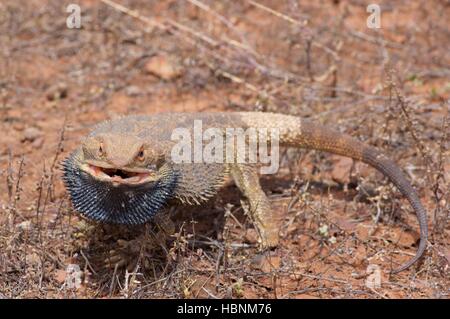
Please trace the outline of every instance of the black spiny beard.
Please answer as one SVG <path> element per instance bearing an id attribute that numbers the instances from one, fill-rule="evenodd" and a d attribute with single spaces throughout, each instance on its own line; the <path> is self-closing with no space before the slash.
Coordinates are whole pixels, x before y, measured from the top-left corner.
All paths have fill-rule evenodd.
<path id="1" fill-rule="evenodd" d="M 80 169 L 79 166 L 76 151 L 62 162 L 63 170 L 63 179 L 66 187 L 70 195 L 72 203 L 75 209 L 87 217 L 94 220 L 107 223 L 131 225 L 136 225 L 143 224 L 151 220 L 163 207 L 172 196 L 177 180 L 176 174 L 168 174 L 163 178 L 155 182 L 135 186 L 127 185 L 114 186 L 108 182 L 98 180 L 89 174 Z"/>

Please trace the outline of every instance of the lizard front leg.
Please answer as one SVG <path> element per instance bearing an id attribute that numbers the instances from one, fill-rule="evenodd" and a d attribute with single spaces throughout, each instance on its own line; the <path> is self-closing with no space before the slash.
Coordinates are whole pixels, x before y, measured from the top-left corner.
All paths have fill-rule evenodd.
<path id="1" fill-rule="evenodd" d="M 148 258 L 153 251 L 164 244 L 166 239 L 175 232 L 175 226 L 167 212 L 161 212 L 154 217 L 153 221 L 153 225 L 146 225 L 144 232 L 134 239 L 130 240 L 125 240 L 121 239 L 117 240 L 118 248 L 110 251 L 108 256 L 105 260 L 105 266 L 108 268 L 120 268 L 125 267 L 130 271 L 135 268 L 140 259 L 143 261 L 145 267 L 148 263 Z M 149 226 L 155 226 L 152 228 Z"/>
<path id="2" fill-rule="evenodd" d="M 280 224 L 278 219 L 273 214 L 270 203 L 266 195 L 263 191 L 260 185 L 259 177 L 255 168 L 244 164 L 233 164 L 230 169 L 230 172 L 237 186 L 248 200 L 250 217 L 251 217 L 261 237 L 261 244 L 263 248 L 269 248 L 277 246 L 279 241 L 279 234 Z"/>

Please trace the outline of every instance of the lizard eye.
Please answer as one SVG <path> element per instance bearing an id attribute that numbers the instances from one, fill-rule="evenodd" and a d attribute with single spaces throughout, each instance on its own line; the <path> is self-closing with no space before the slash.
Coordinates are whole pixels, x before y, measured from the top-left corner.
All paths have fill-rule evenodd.
<path id="1" fill-rule="evenodd" d="M 140 161 L 143 161 L 145 158 L 145 154 L 144 150 L 140 150 L 137 155 L 137 159 Z"/>
<path id="2" fill-rule="evenodd" d="M 103 145 L 102 142 L 99 146 L 98 151 L 100 155 L 103 155 L 104 151 L 103 149 Z"/>

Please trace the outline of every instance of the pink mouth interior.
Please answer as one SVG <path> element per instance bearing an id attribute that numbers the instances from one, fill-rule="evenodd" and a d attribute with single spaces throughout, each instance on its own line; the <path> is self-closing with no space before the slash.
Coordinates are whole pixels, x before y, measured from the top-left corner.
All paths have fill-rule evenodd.
<path id="1" fill-rule="evenodd" d="M 111 180 L 116 181 L 121 181 L 138 182 L 145 178 L 149 176 L 149 173 L 145 173 L 133 172 L 121 169 L 99 167 L 99 166 L 90 165 L 90 168 L 94 171 L 95 175 L 98 175 L 102 173 L 107 176 L 111 178 Z"/>

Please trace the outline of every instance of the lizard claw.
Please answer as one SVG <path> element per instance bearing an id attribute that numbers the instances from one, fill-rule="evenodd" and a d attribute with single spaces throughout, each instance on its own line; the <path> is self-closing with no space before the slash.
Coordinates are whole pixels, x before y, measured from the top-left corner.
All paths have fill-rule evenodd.
<path id="1" fill-rule="evenodd" d="M 118 268 L 122 268 L 133 269 L 136 265 L 139 258 L 140 246 L 138 240 L 134 240 L 128 241 L 122 239 L 118 239 L 117 244 L 118 248 L 110 250 L 107 257 L 105 258 L 104 263 L 105 268 L 111 269 Z"/>
<path id="2" fill-rule="evenodd" d="M 139 238 L 132 240 L 127 241 L 122 239 L 117 240 L 117 248 L 110 250 L 108 256 L 105 258 L 104 263 L 105 268 L 111 269 L 120 268 L 127 268 L 130 272 L 136 267 L 141 258 L 145 256 L 145 252 L 154 249 L 156 245 L 154 241 L 148 239 L 147 235 L 146 238 Z"/>
<path id="3" fill-rule="evenodd" d="M 155 233 L 146 233 L 139 236 L 138 238 L 131 240 L 118 239 L 116 248 L 109 251 L 108 255 L 104 261 L 104 267 L 108 269 L 125 268 L 131 271 L 142 261 L 144 268 L 149 267 L 150 264 L 147 258 L 153 254 L 155 250 L 159 248 L 163 243 L 168 234 L 166 233 L 166 229 L 160 226 L 160 230 Z M 166 224 L 165 226 L 170 225 L 171 224 Z"/>

